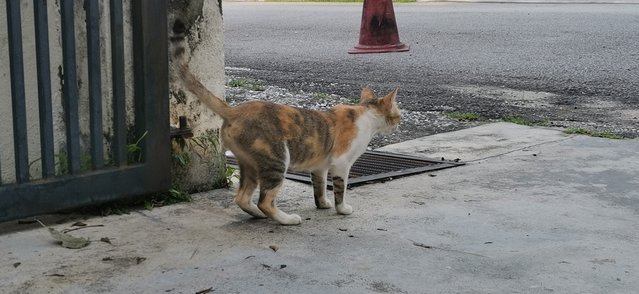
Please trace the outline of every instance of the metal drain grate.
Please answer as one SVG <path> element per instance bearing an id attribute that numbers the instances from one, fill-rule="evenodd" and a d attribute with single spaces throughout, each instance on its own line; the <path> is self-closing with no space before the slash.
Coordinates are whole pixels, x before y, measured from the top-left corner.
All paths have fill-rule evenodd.
<path id="1" fill-rule="evenodd" d="M 352 165 L 349 177 L 348 184 L 349 188 L 354 186 L 383 181 L 391 180 L 398 177 L 459 166 L 465 163 L 454 161 L 438 160 L 392 153 L 373 151 L 367 151 Z M 293 180 L 311 184 L 310 173 L 289 171 L 286 175 L 286 178 Z M 227 164 L 237 167 L 237 162 L 230 152 L 227 155 Z M 332 182 L 329 174 L 328 185 L 329 189 L 332 189 Z"/>

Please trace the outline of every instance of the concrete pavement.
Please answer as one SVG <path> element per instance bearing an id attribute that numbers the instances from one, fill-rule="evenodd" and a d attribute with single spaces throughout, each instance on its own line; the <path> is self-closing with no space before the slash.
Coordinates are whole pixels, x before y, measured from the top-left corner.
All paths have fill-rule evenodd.
<path id="1" fill-rule="evenodd" d="M 233 190 L 219 190 L 198 194 L 193 202 L 134 212 L 128 215 L 86 218 L 63 215 L 48 216 L 41 219 L 59 229 L 70 227 L 73 222 L 80 220 L 89 225 L 105 225 L 75 231 L 70 233 L 94 240 L 88 247 L 75 250 L 63 248 L 52 242 L 46 230 L 33 225 L 19 225 L 15 222 L 0 224 L 0 293 L 191 293 L 211 289 L 212 293 L 637 293 L 639 267 L 639 140 L 612 140 L 562 134 L 557 130 L 498 123 L 451 133 L 440 134 L 390 146 L 382 149 L 431 157 L 460 158 L 470 163 L 464 166 L 402 178 L 387 182 L 361 186 L 348 191 L 348 200 L 356 211 L 350 216 L 338 216 L 334 210 L 315 210 L 310 186 L 288 181 L 280 196 L 279 206 L 287 212 L 301 214 L 303 225 L 288 227 L 280 226 L 269 220 L 252 220 L 232 203 Z M 101 242 L 106 237 L 111 243 Z"/>

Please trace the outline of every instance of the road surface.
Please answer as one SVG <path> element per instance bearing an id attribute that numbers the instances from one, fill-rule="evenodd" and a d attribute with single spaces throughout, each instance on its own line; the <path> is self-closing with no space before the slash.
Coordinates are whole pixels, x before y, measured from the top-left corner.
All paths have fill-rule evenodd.
<path id="1" fill-rule="evenodd" d="M 440 119 L 447 119 L 446 114 L 454 112 L 479 114 L 484 120 L 520 118 L 526 123 L 609 132 L 631 138 L 639 136 L 639 37 L 639 4 L 475 4 L 453 3 L 425 4 L 394 4 L 401 42 L 410 44 L 411 50 L 406 53 L 351 55 L 346 52 L 357 43 L 362 9 L 361 4 L 225 3 L 224 9 L 226 66 L 228 75 L 260 80 L 289 90 L 336 94 L 349 97 L 357 96 L 360 88 L 369 85 L 382 92 L 399 86 L 401 107 L 409 113 L 436 113 Z M 390 143 L 465 127 L 463 123 L 437 123 L 436 117 L 430 127 L 406 122 L 402 127 L 404 133 L 391 136 Z"/>

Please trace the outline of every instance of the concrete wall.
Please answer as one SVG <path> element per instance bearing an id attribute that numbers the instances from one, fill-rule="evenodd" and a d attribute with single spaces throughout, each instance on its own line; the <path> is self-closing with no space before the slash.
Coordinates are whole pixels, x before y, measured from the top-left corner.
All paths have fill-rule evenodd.
<path id="1" fill-rule="evenodd" d="M 223 178 L 224 165 L 220 163 L 220 151 L 217 131 L 221 123 L 198 101 L 181 91 L 176 83 L 171 82 L 171 123 L 177 125 L 177 116 L 186 115 L 195 134 L 195 141 L 188 140 L 183 144 L 175 144 L 174 151 L 180 154 L 187 152 L 191 159 L 189 165 L 176 165 L 175 172 L 178 185 L 186 190 L 200 190 L 212 187 Z M 176 17 L 185 19 L 189 25 L 188 36 L 194 71 L 213 92 L 222 97 L 224 92 L 224 67 L 221 2 L 198 0 L 200 1 L 170 0 L 169 5 L 169 28 Z M 32 163 L 30 171 L 33 179 L 40 178 L 40 151 L 34 32 L 32 0 L 21 0 L 25 80 L 29 150 L 29 159 Z M 6 30 L 0 30 L 0 94 L 0 119 L 0 176 L 3 183 L 14 182 L 14 160 L 10 81 L 7 36 Z M 48 9 L 52 88 L 55 155 L 65 151 L 65 141 L 61 81 L 63 75 L 62 62 L 59 5 L 58 1 L 47 1 Z M 88 152 L 89 119 L 85 17 L 82 2 L 76 1 L 74 7 L 75 20 L 80 121 L 82 137 L 81 143 L 83 152 Z M 103 129 L 105 141 L 105 158 L 109 157 L 110 147 L 108 143 L 112 135 L 111 118 L 111 61 L 108 1 L 101 1 L 101 39 L 103 115 Z M 126 88 L 128 121 L 133 122 L 133 94 L 130 13 L 130 0 L 124 0 Z M 5 16 L 6 2 L 0 1 L 0 14 Z"/>
<path id="2" fill-rule="evenodd" d="M 219 131 L 222 121 L 200 101 L 182 88 L 180 83 L 175 81 L 175 77 L 171 74 L 171 123 L 176 126 L 180 115 L 186 116 L 189 124 L 193 130 L 194 138 L 185 140 L 173 140 L 173 152 L 174 158 L 188 158 L 188 164 L 184 165 L 184 160 L 174 160 L 173 177 L 174 185 L 182 190 L 191 191 L 199 191 L 208 190 L 225 184 L 226 179 L 225 175 L 226 169 L 223 158 L 223 150 L 220 143 Z M 170 33 L 174 20 L 179 19 L 186 24 L 187 30 L 186 37 L 188 45 L 187 52 L 190 56 L 190 68 L 213 93 L 219 97 L 224 97 L 224 66 L 222 6 L 220 1 L 202 0 L 171 0 L 169 10 L 169 29 Z"/>

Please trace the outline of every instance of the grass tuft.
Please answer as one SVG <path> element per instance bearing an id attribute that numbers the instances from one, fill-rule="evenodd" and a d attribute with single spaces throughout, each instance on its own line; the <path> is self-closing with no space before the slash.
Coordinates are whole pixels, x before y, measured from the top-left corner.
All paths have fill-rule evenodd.
<path id="1" fill-rule="evenodd" d="M 452 113 L 449 113 L 447 114 L 449 118 L 461 120 L 466 121 L 475 121 L 480 119 L 482 117 L 478 114 L 474 113 L 461 113 L 456 112 Z"/>
<path id="2" fill-rule="evenodd" d="M 620 139 L 624 138 L 620 136 L 613 133 L 588 130 L 581 128 L 568 128 L 563 131 L 564 133 L 569 134 L 573 134 L 584 135 L 594 137 L 610 139 Z"/>
<path id="3" fill-rule="evenodd" d="M 326 93 L 314 93 L 313 98 L 313 99 L 318 100 L 327 100 L 331 98 L 331 95 Z"/>
<path id="4" fill-rule="evenodd" d="M 520 125 L 531 126 L 535 125 L 534 124 L 532 121 L 519 117 L 511 116 L 507 116 L 502 119 L 503 121 Z"/>
<path id="5" fill-rule="evenodd" d="M 239 87 L 253 91 L 265 91 L 266 87 L 261 83 L 260 82 L 248 79 L 232 79 L 226 84 L 230 87 Z"/>

